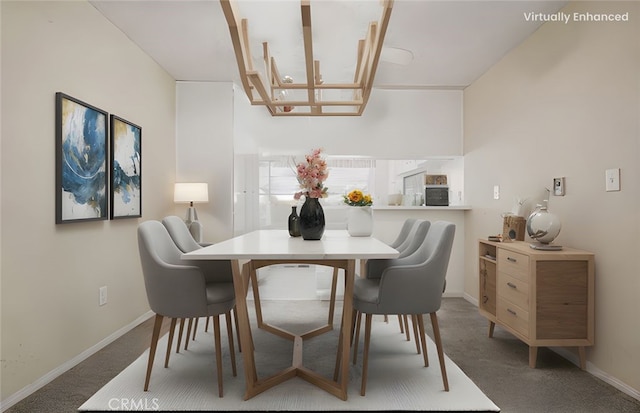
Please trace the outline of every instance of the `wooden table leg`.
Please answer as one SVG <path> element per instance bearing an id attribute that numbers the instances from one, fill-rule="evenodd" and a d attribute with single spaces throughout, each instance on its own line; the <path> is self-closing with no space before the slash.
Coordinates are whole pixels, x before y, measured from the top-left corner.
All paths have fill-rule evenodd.
<path id="1" fill-rule="evenodd" d="M 343 395 L 342 399 L 347 400 L 348 385 L 349 379 L 349 364 L 350 342 L 350 337 L 352 328 L 353 296 L 355 273 L 355 260 L 348 260 L 347 264 L 347 268 L 345 272 L 345 287 L 343 303 L 343 318 L 342 323 L 343 327 L 341 332 L 342 336 L 341 341 L 341 349 L 337 350 L 341 352 L 340 386 Z"/>
<path id="2" fill-rule="evenodd" d="M 247 292 L 245 286 L 245 284 L 238 260 L 231 260 L 232 267 L 233 281 L 236 300 L 236 309 L 239 323 L 238 327 L 240 334 L 240 340 L 243 350 L 243 361 L 246 385 L 245 400 L 249 398 L 257 380 L 256 373 L 254 355 L 254 347 L 251 336 L 246 297 Z"/>

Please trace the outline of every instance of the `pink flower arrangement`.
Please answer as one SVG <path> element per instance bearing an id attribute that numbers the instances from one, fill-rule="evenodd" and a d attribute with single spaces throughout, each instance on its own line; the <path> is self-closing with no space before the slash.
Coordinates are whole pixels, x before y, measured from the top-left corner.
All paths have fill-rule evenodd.
<path id="1" fill-rule="evenodd" d="M 322 184 L 328 178 L 328 168 L 326 162 L 321 156 L 322 149 L 314 149 L 311 154 L 305 156 L 306 162 L 301 162 L 296 165 L 297 178 L 301 190 L 294 195 L 294 199 L 298 200 L 303 195 L 310 198 L 323 198 L 328 196 L 326 187 Z"/>

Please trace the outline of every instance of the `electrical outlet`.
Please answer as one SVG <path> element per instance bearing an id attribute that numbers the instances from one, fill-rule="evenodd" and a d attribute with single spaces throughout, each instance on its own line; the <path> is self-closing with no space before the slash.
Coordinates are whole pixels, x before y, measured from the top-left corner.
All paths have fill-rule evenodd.
<path id="1" fill-rule="evenodd" d="M 499 185 L 495 185 L 494 188 L 493 197 L 496 201 L 497 200 L 500 198 L 500 189 Z"/>
<path id="2" fill-rule="evenodd" d="M 99 305 L 102 306 L 106 304 L 107 304 L 107 287 L 105 286 L 99 288 Z"/>

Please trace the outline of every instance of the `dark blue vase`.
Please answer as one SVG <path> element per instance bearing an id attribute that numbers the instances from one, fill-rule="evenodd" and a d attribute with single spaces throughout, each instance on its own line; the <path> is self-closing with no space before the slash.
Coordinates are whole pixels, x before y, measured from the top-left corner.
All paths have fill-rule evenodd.
<path id="1" fill-rule="evenodd" d="M 325 219 L 323 209 L 318 198 L 314 198 L 306 197 L 305 201 L 300 211 L 299 217 L 299 223 L 300 233 L 304 240 L 321 240 L 325 227 Z"/>

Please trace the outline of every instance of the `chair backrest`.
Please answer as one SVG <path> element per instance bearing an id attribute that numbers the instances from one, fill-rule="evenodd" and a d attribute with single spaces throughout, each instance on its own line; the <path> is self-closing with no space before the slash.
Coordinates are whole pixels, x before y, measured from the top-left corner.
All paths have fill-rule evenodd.
<path id="1" fill-rule="evenodd" d="M 396 248 L 400 253 L 399 258 L 393 259 L 372 259 L 367 261 L 367 267 L 366 278 L 380 278 L 385 268 L 390 266 L 397 265 L 398 261 L 399 260 L 413 254 L 419 249 L 428 233 L 431 223 L 425 220 L 415 220 L 413 227 L 409 233 L 406 245 L 402 251 L 397 246 Z"/>
<path id="2" fill-rule="evenodd" d="M 406 219 L 401 228 L 400 232 L 397 237 L 393 242 L 388 245 L 396 249 L 402 245 L 407 239 L 417 220 L 418 219 L 412 218 Z"/>
<path id="3" fill-rule="evenodd" d="M 204 247 L 197 243 L 183 220 L 177 216 L 167 216 L 162 221 L 170 236 L 178 249 L 185 253 L 193 251 Z M 207 283 L 216 282 L 232 282 L 232 272 L 230 260 L 218 260 L 212 261 L 204 260 L 202 261 L 180 261 L 184 265 L 194 265 L 200 267 L 205 275 L 205 279 Z"/>
<path id="4" fill-rule="evenodd" d="M 184 221 L 179 216 L 167 216 L 162 221 L 162 223 L 166 228 L 177 247 L 184 253 L 190 252 L 202 248 L 202 246 L 196 242 Z"/>
<path id="5" fill-rule="evenodd" d="M 197 266 L 187 265 L 180 258 L 182 252 L 178 249 L 164 226 L 158 221 L 153 221 L 142 222 L 138 228 L 138 246 L 147 296 L 150 307 L 154 313 L 170 317 L 187 318 L 204 316 L 208 315 L 205 279 L 203 273 Z"/>
<path id="6" fill-rule="evenodd" d="M 403 258 L 408 256 L 414 253 L 420 246 L 424 238 L 428 232 L 431 222 L 426 220 L 417 219 L 408 234 L 404 242 L 396 248 L 400 253 L 399 258 Z"/>
<path id="7" fill-rule="evenodd" d="M 422 314 L 434 312 L 440 308 L 443 291 L 455 233 L 455 224 L 445 221 L 437 221 L 431 225 L 420 247 L 412 255 L 397 259 L 381 273 L 378 300 L 378 307 L 383 313 L 394 314 Z"/>

